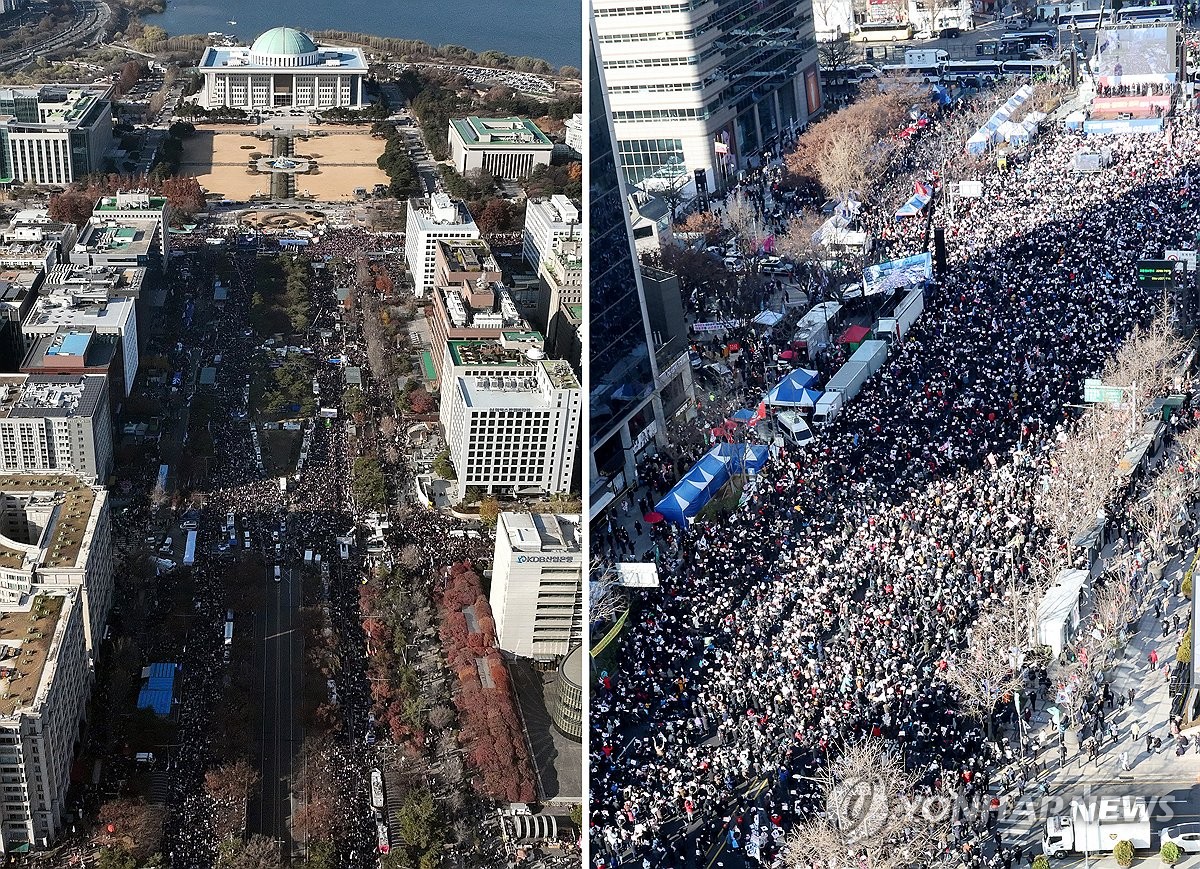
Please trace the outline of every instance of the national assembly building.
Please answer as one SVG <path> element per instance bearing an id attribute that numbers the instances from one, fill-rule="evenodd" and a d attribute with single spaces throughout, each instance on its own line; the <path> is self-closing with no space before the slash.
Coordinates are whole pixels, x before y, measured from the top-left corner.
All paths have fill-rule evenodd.
<path id="1" fill-rule="evenodd" d="M 205 81 L 195 101 L 206 109 L 226 107 L 252 111 L 278 109 L 306 109 L 316 111 L 335 107 L 358 108 L 365 104 L 364 80 L 368 73 L 368 65 L 360 48 L 317 45 L 308 35 L 289 27 L 276 27 L 260 35 L 249 48 L 236 46 L 210 46 L 205 49 L 197 69 Z"/>

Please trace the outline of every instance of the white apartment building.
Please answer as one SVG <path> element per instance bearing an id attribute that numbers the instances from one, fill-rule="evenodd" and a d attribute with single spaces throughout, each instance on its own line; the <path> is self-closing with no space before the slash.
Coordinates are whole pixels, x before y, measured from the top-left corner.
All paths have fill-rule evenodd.
<path id="1" fill-rule="evenodd" d="M 582 393 L 579 382 L 567 361 L 541 359 L 542 353 L 533 349 L 525 360 L 512 364 L 502 363 L 444 367 L 442 375 L 440 420 L 457 478 L 459 497 L 463 497 L 470 486 L 489 493 L 505 491 L 520 494 L 558 493 L 570 491 L 582 418 Z"/>
<path id="2" fill-rule="evenodd" d="M 317 110 L 336 107 L 359 108 L 365 104 L 365 79 L 368 73 L 368 66 L 361 48 L 319 45 L 307 35 L 289 27 L 276 27 L 260 35 L 250 47 L 212 46 L 205 48 L 197 69 L 205 81 L 196 101 L 205 108 L 231 107 L 249 111 L 295 108 Z"/>
<path id="3" fill-rule="evenodd" d="M 438 241 L 464 239 L 479 239 L 480 233 L 464 202 L 451 198 L 447 193 L 439 192 L 428 198 L 411 198 L 408 203 L 405 244 L 406 261 L 414 282 L 414 291 L 417 298 L 422 298 L 432 289 L 436 272 Z"/>
<path id="4" fill-rule="evenodd" d="M 9 473 L 48 471 L 68 471 L 102 484 L 112 471 L 113 461 L 112 433 L 107 378 L 102 375 L 0 375 L 0 472 Z"/>
<path id="5" fill-rule="evenodd" d="M 553 248 L 555 239 L 565 237 L 582 237 L 580 207 L 565 195 L 557 194 L 547 199 L 532 199 L 527 201 L 525 220 L 522 235 L 522 256 L 536 273 L 542 260 Z"/>
<path id="6" fill-rule="evenodd" d="M 562 657 L 583 641 L 583 558 L 579 515 L 502 513 L 498 516 L 489 601 L 496 627 L 497 643 L 502 650 L 516 656 L 545 660 Z"/>
<path id="7" fill-rule="evenodd" d="M 564 140 L 567 147 L 577 154 L 582 154 L 584 146 L 584 125 L 582 113 L 576 113 L 564 122 L 565 131 L 564 136 Z"/>
<path id="8" fill-rule="evenodd" d="M 597 42 L 616 136 L 619 160 L 628 183 L 652 189 L 671 186 L 693 192 L 698 170 L 708 191 L 722 189 L 744 168 L 754 165 L 787 134 L 804 127 L 823 105 L 814 34 L 812 0 L 764 0 L 735 14 L 715 1 L 631 4 L 625 0 L 593 0 L 593 37 Z"/>
<path id="9" fill-rule="evenodd" d="M 85 645 L 85 617 L 77 589 L 27 594 L 19 603 L 0 606 L 0 629 L 6 638 L 0 641 L 0 764 L 0 853 L 9 854 L 25 847 L 46 847 L 64 828 L 71 767 L 92 684 L 92 673 Z"/>
<path id="10" fill-rule="evenodd" d="M 64 187 L 104 168 L 104 156 L 112 142 L 112 118 L 109 85 L 55 84 L 0 88 L 0 177 L 34 185 Z"/>
<path id="11" fill-rule="evenodd" d="M 24 474 L 0 474 L 0 609 L 20 606 L 31 594 L 71 591 L 79 592 L 83 613 L 85 646 L 91 662 L 96 658 L 113 596 L 113 575 L 110 509 L 105 488 L 89 484 L 77 475 L 60 472 Z"/>

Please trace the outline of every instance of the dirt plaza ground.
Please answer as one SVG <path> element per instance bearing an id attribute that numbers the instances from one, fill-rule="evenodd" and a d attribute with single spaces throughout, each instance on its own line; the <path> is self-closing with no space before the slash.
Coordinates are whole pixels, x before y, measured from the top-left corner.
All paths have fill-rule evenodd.
<path id="1" fill-rule="evenodd" d="M 384 140 L 370 136 L 369 126 L 347 127 L 337 126 L 319 132 L 326 133 L 295 141 L 295 154 L 315 160 L 318 172 L 296 176 L 296 189 L 299 196 L 309 196 L 318 201 L 344 201 L 354 199 L 354 188 L 364 187 L 369 190 L 377 183 L 387 184 L 389 179 L 376 165 L 376 159 L 383 152 Z M 231 200 L 246 200 L 255 195 L 268 193 L 270 186 L 270 174 L 251 174 L 246 170 L 253 154 L 271 154 L 271 141 L 255 138 L 256 126 L 197 126 L 195 134 L 185 139 L 180 171 L 196 177 L 205 190 Z"/>

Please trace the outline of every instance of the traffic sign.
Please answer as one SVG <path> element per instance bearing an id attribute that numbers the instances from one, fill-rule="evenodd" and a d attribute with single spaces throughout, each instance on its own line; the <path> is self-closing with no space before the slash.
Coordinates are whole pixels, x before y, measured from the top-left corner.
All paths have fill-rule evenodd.
<path id="1" fill-rule="evenodd" d="M 1197 263 L 1197 252 L 1194 250 L 1166 250 L 1164 253 L 1166 261 L 1177 262 L 1181 261 L 1187 264 L 1188 270 L 1195 271 Z"/>
<path id="2" fill-rule="evenodd" d="M 1136 281 L 1138 286 L 1144 288 L 1161 288 L 1173 283 L 1174 279 L 1174 262 L 1169 260 L 1138 260 L 1136 267 Z"/>
<path id="3" fill-rule="evenodd" d="M 1090 378 L 1084 380 L 1084 396 L 1083 400 L 1087 403 L 1112 404 L 1123 404 L 1125 390 L 1120 387 L 1105 386 L 1101 380 L 1096 378 Z"/>

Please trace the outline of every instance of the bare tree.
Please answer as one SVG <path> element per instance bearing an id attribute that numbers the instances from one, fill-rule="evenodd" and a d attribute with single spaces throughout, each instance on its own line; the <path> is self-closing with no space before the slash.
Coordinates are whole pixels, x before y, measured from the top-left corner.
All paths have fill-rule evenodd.
<path id="1" fill-rule="evenodd" d="M 862 131 L 856 131 L 848 126 L 833 131 L 827 139 L 817 174 L 818 180 L 826 191 L 840 200 L 844 200 L 850 191 L 864 188 L 867 178 L 867 149 L 873 143 L 862 136 Z"/>
<path id="2" fill-rule="evenodd" d="M 849 746 L 826 768 L 819 785 L 825 812 L 797 826 L 785 842 L 786 865 L 814 869 L 902 869 L 914 865 L 924 865 L 938 849 L 945 814 L 930 810 L 933 804 L 916 798 L 916 779 L 906 768 L 899 754 L 889 753 L 880 740 L 870 739 Z"/>
<path id="3" fill-rule="evenodd" d="M 616 618 L 618 614 L 625 609 L 626 603 L 623 595 L 620 590 L 615 571 L 600 569 L 598 564 L 593 564 L 592 578 L 589 585 L 589 608 L 590 618 L 610 620 Z"/>
<path id="4" fill-rule="evenodd" d="M 726 209 L 726 225 L 734 234 L 743 252 L 749 254 L 757 250 L 766 234 L 756 206 L 744 192 L 739 190 L 729 197 Z"/>
<path id="5" fill-rule="evenodd" d="M 1029 645 L 1029 634 L 1026 616 L 1028 611 L 1017 595 L 1009 606 L 994 606 L 983 611 L 971 627 L 967 644 L 950 658 L 941 676 L 954 688 L 962 708 L 968 715 L 986 723 L 989 738 L 993 735 L 994 711 L 998 703 L 1021 688 L 1024 681 L 1022 674 L 1025 652 Z"/>
<path id="6" fill-rule="evenodd" d="M 830 81 L 838 82 L 841 77 L 841 73 L 851 67 L 857 59 L 857 55 L 851 43 L 846 39 L 839 39 L 820 44 L 818 51 L 818 57 L 822 69 L 829 74 Z M 814 11 L 818 3 L 826 3 L 835 7 L 842 4 L 838 0 L 814 0 Z"/>

